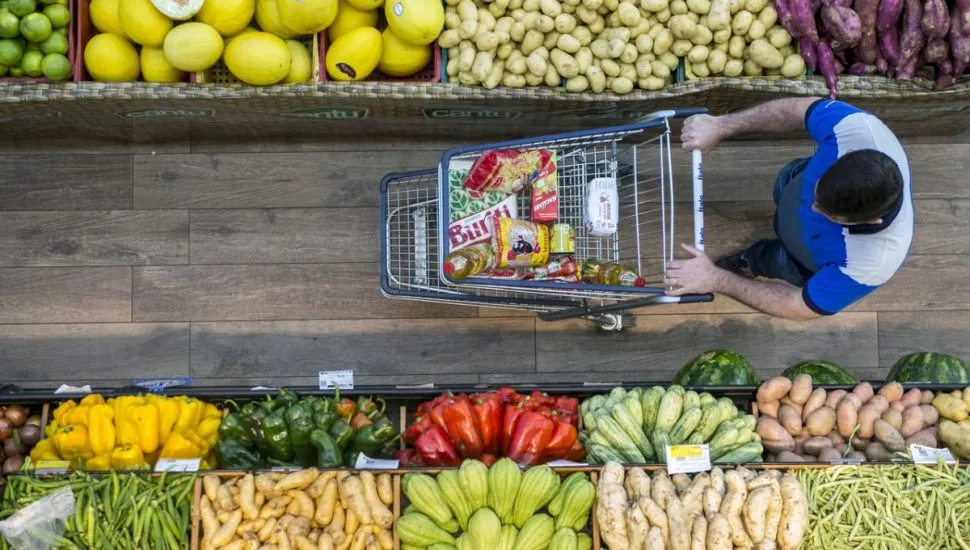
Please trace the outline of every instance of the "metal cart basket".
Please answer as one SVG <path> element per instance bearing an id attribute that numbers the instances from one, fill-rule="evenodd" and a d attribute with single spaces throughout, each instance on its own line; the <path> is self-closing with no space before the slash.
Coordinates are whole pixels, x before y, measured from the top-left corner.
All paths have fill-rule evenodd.
<path id="1" fill-rule="evenodd" d="M 618 330 L 624 327 L 623 311 L 648 305 L 712 301 L 712 295 L 667 296 L 662 281 L 667 263 L 671 260 L 678 245 L 674 175 L 671 158 L 670 119 L 702 113 L 704 109 L 657 112 L 633 124 L 519 140 L 450 149 L 443 154 L 439 169 L 387 175 L 381 183 L 382 267 L 382 292 L 387 297 L 485 307 L 499 307 L 536 310 L 540 318 L 548 321 L 579 317 L 586 318 L 608 329 Z M 451 281 L 440 268 L 451 247 L 447 229 L 450 221 L 449 167 L 455 162 L 472 161 L 489 149 L 552 149 L 557 154 L 558 220 L 575 228 L 575 261 L 590 259 L 621 262 L 632 267 L 649 282 L 645 287 L 611 286 L 471 277 L 460 281 Z M 609 237 L 594 237 L 587 231 L 584 220 L 588 184 L 593 178 L 615 178 L 619 196 L 618 231 Z M 693 220 L 693 243 L 699 250 L 704 247 L 702 163 L 700 151 L 694 151 L 692 160 Z M 517 199 L 519 219 L 531 218 L 529 193 L 524 192 Z"/>

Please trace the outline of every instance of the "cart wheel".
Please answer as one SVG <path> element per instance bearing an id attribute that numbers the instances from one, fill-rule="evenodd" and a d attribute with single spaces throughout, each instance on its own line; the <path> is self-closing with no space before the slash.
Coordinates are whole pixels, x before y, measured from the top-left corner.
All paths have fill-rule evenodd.
<path id="1" fill-rule="evenodd" d="M 629 313 L 605 313 L 584 317 L 589 321 L 597 325 L 600 330 L 607 332 L 619 332 L 626 328 L 635 326 L 635 317 Z"/>

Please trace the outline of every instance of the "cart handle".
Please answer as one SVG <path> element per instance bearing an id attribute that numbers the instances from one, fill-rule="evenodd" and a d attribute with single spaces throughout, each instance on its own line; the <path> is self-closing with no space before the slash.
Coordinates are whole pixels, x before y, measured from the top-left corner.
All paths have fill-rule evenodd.
<path id="1" fill-rule="evenodd" d="M 703 174 L 702 151 L 693 149 L 692 154 L 693 211 L 694 231 L 694 247 L 700 251 L 704 251 L 705 242 L 704 235 L 704 213 L 703 190 Z"/>

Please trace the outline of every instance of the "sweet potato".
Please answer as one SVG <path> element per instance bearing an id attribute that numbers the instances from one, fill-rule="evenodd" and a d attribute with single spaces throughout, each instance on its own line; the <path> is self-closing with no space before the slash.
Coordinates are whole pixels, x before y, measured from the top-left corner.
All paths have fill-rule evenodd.
<path id="1" fill-rule="evenodd" d="M 895 67 L 899 62 L 901 58 L 898 27 L 894 27 L 885 33 L 880 33 L 877 40 L 880 55 L 886 60 L 890 66 Z"/>
<path id="2" fill-rule="evenodd" d="M 802 420 L 798 412 L 791 405 L 784 405 L 779 408 L 778 419 L 780 423 L 793 437 L 801 434 L 803 426 Z"/>
<path id="3" fill-rule="evenodd" d="M 842 455 L 839 451 L 833 448 L 828 448 L 822 450 L 818 457 L 820 461 L 825 462 L 829 462 L 841 459 Z"/>
<path id="4" fill-rule="evenodd" d="M 924 421 L 924 427 L 928 427 L 936 425 L 939 419 L 939 414 L 937 410 L 931 405 L 925 405 L 921 404 L 919 407 L 922 413 Z"/>
<path id="5" fill-rule="evenodd" d="M 927 39 L 940 38 L 944 38 L 949 30 L 950 24 L 950 17 L 948 5 L 945 0 L 927 0 L 923 5 L 923 11 L 921 21 L 921 27 Z"/>
<path id="6" fill-rule="evenodd" d="M 860 38 L 856 45 L 855 52 L 859 61 L 869 64 L 875 63 L 877 57 L 876 24 L 879 0 L 855 0 L 853 6 L 860 20 L 861 32 Z"/>
<path id="7" fill-rule="evenodd" d="M 793 34 L 793 36 L 806 36 L 813 44 L 819 42 L 819 37 L 815 22 L 814 11 L 811 0 L 789 0 L 789 4 L 792 12 L 792 23 L 794 27 L 798 32 Z"/>
<path id="8" fill-rule="evenodd" d="M 938 446 L 938 431 L 936 427 L 931 427 L 920 431 L 906 438 L 906 442 L 907 446 L 914 444 L 921 445 L 934 448 Z"/>
<path id="9" fill-rule="evenodd" d="M 924 425 L 924 419 L 922 415 L 922 412 L 918 406 L 910 406 L 902 412 L 902 422 L 899 431 L 902 436 L 906 438 L 922 430 Z"/>
<path id="10" fill-rule="evenodd" d="M 876 29 L 880 34 L 887 33 L 891 30 L 896 29 L 899 18 L 902 12 L 903 4 L 903 0 L 881 0 L 878 7 L 876 23 Z"/>
<path id="11" fill-rule="evenodd" d="M 825 449 L 833 447 L 833 443 L 828 437 L 812 437 L 802 442 L 801 447 L 803 454 L 807 454 L 817 456 Z"/>
<path id="12" fill-rule="evenodd" d="M 857 434 L 859 437 L 870 438 L 873 436 L 873 424 L 874 420 L 880 417 L 880 413 L 878 409 L 872 405 L 868 404 L 859 409 L 857 420 L 859 427 Z"/>
<path id="13" fill-rule="evenodd" d="M 920 401 L 921 391 L 917 388 L 913 388 L 904 393 L 901 400 L 907 407 L 921 404 Z"/>
<path id="14" fill-rule="evenodd" d="M 718 513 L 709 519 L 707 537 L 707 550 L 732 550 L 734 547 L 731 537 L 731 527 L 729 522 L 726 517 Z"/>
<path id="15" fill-rule="evenodd" d="M 800 374 L 793 379 L 791 389 L 789 392 L 789 398 L 796 404 L 804 406 L 811 396 L 813 392 L 812 379 L 810 375 L 804 374 Z"/>
<path id="16" fill-rule="evenodd" d="M 802 416 L 803 420 L 807 420 L 811 413 L 823 406 L 826 398 L 826 391 L 821 388 L 815 388 L 812 392 L 808 399 L 803 406 L 802 411 Z M 814 47 L 809 43 L 812 52 L 814 53 Z M 806 58 L 806 64 L 808 64 L 808 60 Z M 803 52 L 802 57 L 805 57 Z"/>
<path id="17" fill-rule="evenodd" d="M 777 418 L 779 411 L 780 405 L 779 401 L 772 401 L 767 403 L 757 402 L 759 413 L 770 417 Z"/>
<path id="18" fill-rule="evenodd" d="M 865 448 L 865 455 L 868 460 L 873 461 L 888 461 L 890 457 L 890 453 L 883 444 L 877 441 L 873 441 Z"/>
<path id="19" fill-rule="evenodd" d="M 776 376 L 762 383 L 758 389 L 756 398 L 758 402 L 766 403 L 772 401 L 777 401 L 788 394 L 792 387 L 792 381 L 785 377 L 780 376 Z"/>
<path id="20" fill-rule="evenodd" d="M 892 408 L 890 408 L 881 415 L 880 418 L 890 424 L 894 428 L 898 430 L 902 425 L 902 412 Z"/>
<path id="21" fill-rule="evenodd" d="M 903 29 L 900 40 L 901 59 L 897 65 L 897 78 L 903 80 L 912 79 L 915 74 L 918 61 L 917 56 L 924 46 L 926 38 L 921 28 L 922 12 L 923 8 L 919 0 L 905 0 Z"/>
<path id="22" fill-rule="evenodd" d="M 851 451 L 843 458 L 850 460 L 857 460 L 861 462 L 866 460 L 866 456 L 863 452 L 859 451 Z"/>
<path id="23" fill-rule="evenodd" d="M 784 451 L 777 454 L 776 460 L 783 463 L 790 462 L 805 462 L 809 461 L 803 456 L 789 451 Z"/>
<path id="24" fill-rule="evenodd" d="M 851 436 L 857 425 L 859 408 L 856 407 L 853 401 L 854 395 L 847 395 L 840 403 L 837 409 L 837 425 L 839 434 L 846 438 Z"/>
<path id="25" fill-rule="evenodd" d="M 793 21 L 793 14 L 790 5 L 789 0 L 774 0 L 774 6 L 778 16 L 778 23 L 794 37 L 798 38 L 802 37 L 800 29 L 796 28 Z"/>
<path id="26" fill-rule="evenodd" d="M 896 452 L 902 451 L 906 448 L 905 441 L 900 433 L 888 423 L 878 418 L 874 423 L 874 432 L 875 436 L 888 450 Z"/>
<path id="27" fill-rule="evenodd" d="M 862 36 L 861 22 L 858 15 L 851 9 L 839 6 L 824 6 L 821 11 L 821 18 L 823 27 L 830 40 L 831 48 L 841 50 L 853 46 L 858 43 Z"/>
<path id="28" fill-rule="evenodd" d="M 872 398 L 875 393 L 872 385 L 868 382 L 863 382 L 858 384 L 852 389 L 851 393 L 852 393 L 859 397 L 860 401 L 864 404 L 870 399 Z"/>
<path id="29" fill-rule="evenodd" d="M 802 404 L 797 403 L 792 400 L 789 395 L 782 398 L 779 402 L 781 406 L 787 406 L 794 409 L 800 416 L 803 407 Z"/>
<path id="30" fill-rule="evenodd" d="M 941 38 L 937 37 L 929 38 L 923 52 L 923 57 L 927 64 L 938 64 L 949 58 L 949 47 L 948 42 Z"/>
<path id="31" fill-rule="evenodd" d="M 791 451 L 795 449 L 795 444 L 794 440 L 788 431 L 775 419 L 768 417 L 760 417 L 757 424 L 756 431 L 762 439 L 764 447 L 770 451 L 776 453 L 783 451 Z"/>
<path id="32" fill-rule="evenodd" d="M 810 435 L 817 436 L 826 436 L 834 429 L 836 422 L 836 411 L 828 407 L 822 407 L 811 414 L 806 421 L 805 425 Z"/>
<path id="33" fill-rule="evenodd" d="M 834 412 L 840 400 L 849 392 L 840 389 L 828 392 L 824 405 L 825 406 L 832 409 Z M 834 62 L 834 55 L 833 60 Z"/>

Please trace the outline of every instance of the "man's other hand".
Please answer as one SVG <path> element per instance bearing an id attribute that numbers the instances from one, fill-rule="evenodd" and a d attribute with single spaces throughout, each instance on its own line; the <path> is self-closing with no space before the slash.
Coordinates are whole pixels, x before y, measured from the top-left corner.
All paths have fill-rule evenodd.
<path id="1" fill-rule="evenodd" d="M 668 264 L 664 280 L 664 284 L 667 290 L 667 295 L 678 296 L 689 294 L 702 294 L 715 292 L 722 270 L 714 265 L 711 259 L 703 252 L 687 244 L 681 244 L 682 248 L 691 254 L 693 258 L 673 261 Z"/>
<path id="2" fill-rule="evenodd" d="M 693 150 L 698 149 L 705 153 L 709 152 L 717 144 L 721 137 L 718 118 L 707 114 L 699 114 L 689 117 L 685 122 L 681 134 L 682 147 L 686 150 Z"/>

